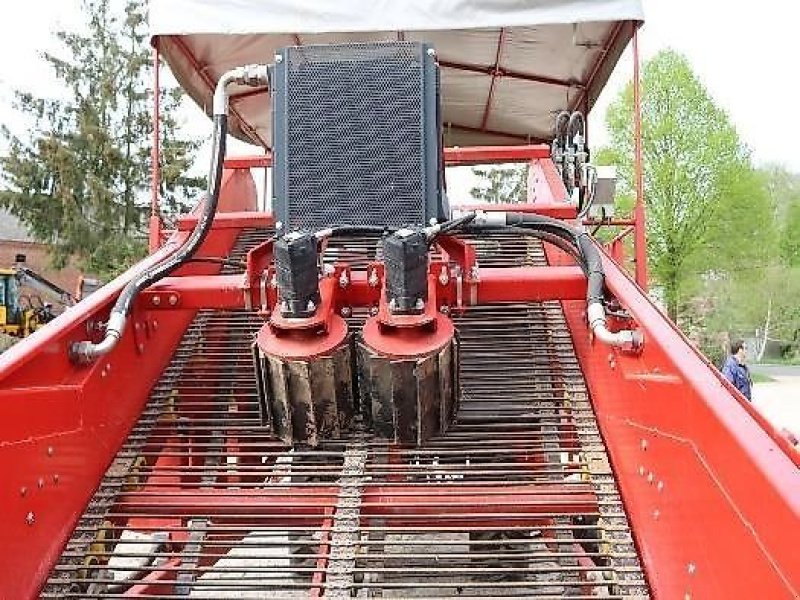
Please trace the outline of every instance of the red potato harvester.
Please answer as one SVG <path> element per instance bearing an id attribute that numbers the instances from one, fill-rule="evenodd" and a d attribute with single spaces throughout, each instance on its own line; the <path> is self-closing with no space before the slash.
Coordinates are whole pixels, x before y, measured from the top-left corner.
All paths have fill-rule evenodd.
<path id="1" fill-rule="evenodd" d="M 524 3 L 370 3 L 321 0 L 310 10 L 264 1 L 155 0 L 150 11 L 158 92 L 158 59 L 164 57 L 183 87 L 214 119 L 209 193 L 168 231 L 158 219 L 158 106 L 154 112 L 154 180 L 149 257 L 0 357 L 0 463 L 3 467 L 0 598 L 570 597 L 575 598 L 796 598 L 800 589 L 800 564 L 792 536 L 800 513 L 798 454 L 719 374 L 648 298 L 641 184 L 633 220 L 608 216 L 610 177 L 592 165 L 584 121 L 622 52 L 635 35 L 643 16 L 637 0 Z M 445 187 L 445 166 L 527 162 L 527 201 L 468 206 Z M 227 133 L 269 149 L 256 157 L 225 157 Z M 270 210 L 259 210 L 252 168 L 272 170 Z M 590 234 L 598 225 L 627 227 L 604 245 Z M 627 275 L 624 237 L 633 236 L 636 280 Z"/>

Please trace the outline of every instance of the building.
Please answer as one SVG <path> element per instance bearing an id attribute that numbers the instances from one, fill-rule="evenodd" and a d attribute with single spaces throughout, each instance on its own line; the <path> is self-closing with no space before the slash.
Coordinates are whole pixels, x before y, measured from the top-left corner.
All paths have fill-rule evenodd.
<path id="1" fill-rule="evenodd" d="M 26 258 L 26 264 L 36 272 L 67 291 L 73 294 L 77 287 L 80 274 L 79 270 L 71 266 L 59 270 L 52 267 L 48 253 L 47 244 L 36 241 L 18 219 L 7 211 L 0 207 L 0 267 L 10 267 L 15 261 L 16 254 L 24 254 Z"/>

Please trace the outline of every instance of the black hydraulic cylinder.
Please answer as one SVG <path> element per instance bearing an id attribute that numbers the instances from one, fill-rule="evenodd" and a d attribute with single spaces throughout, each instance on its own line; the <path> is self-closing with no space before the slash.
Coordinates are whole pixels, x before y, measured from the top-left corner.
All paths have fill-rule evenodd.
<path id="1" fill-rule="evenodd" d="M 313 234 L 306 232 L 292 232 L 278 239 L 274 246 L 274 255 L 278 290 L 279 308 L 284 317 L 301 318 L 312 316 L 320 302 L 317 239 Z"/>
<path id="2" fill-rule="evenodd" d="M 428 243 L 425 232 L 420 229 L 401 229 L 386 238 L 383 243 L 384 259 L 386 275 L 387 301 L 391 312 L 401 314 L 419 313 L 423 311 L 427 300 Z"/>

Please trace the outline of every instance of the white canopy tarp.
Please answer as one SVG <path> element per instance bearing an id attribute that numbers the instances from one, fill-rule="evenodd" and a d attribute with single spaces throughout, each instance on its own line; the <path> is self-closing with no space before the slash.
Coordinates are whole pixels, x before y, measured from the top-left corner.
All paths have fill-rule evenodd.
<path id="1" fill-rule="evenodd" d="M 590 109 L 643 15 L 640 0 L 192 0 L 150 0 L 150 34 L 180 83 L 197 103 L 209 113 L 214 84 L 223 71 L 242 64 L 272 62 L 275 51 L 283 46 L 351 42 L 399 40 L 429 42 L 435 47 L 441 70 L 443 116 L 446 145 L 512 144 L 550 140 L 554 116 L 559 110 Z M 269 95 L 266 90 L 233 89 L 231 130 L 238 137 L 265 147 L 270 147 Z"/>

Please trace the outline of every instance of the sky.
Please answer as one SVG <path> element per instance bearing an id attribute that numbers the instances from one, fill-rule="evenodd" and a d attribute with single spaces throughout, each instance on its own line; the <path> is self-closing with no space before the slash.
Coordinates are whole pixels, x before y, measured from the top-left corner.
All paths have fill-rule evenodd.
<path id="1" fill-rule="evenodd" d="M 761 0 L 755 3 L 738 0 L 643 0 L 646 22 L 639 35 L 641 53 L 644 60 L 666 46 L 685 54 L 716 102 L 726 110 L 745 143 L 751 148 L 756 164 L 778 163 L 800 173 L 800 153 L 797 148 L 800 135 L 800 122 L 793 113 L 800 104 L 800 85 L 793 60 L 800 6 L 791 0 Z M 79 27 L 81 20 L 79 0 L 28 0 L 15 6 L 0 22 L 0 123 L 13 122 L 14 114 L 11 104 L 14 89 L 23 89 L 41 95 L 59 95 L 59 87 L 48 66 L 39 56 L 41 51 L 59 49 L 52 33 L 58 29 Z M 605 109 L 633 74 L 630 48 L 622 57 L 589 119 L 590 141 L 595 149 L 607 140 L 603 118 Z M 205 116 L 192 105 L 185 109 L 186 125 L 193 134 L 202 135 L 209 129 Z M 451 196 L 468 193 L 474 180 L 463 171 L 449 179 Z M 198 169 L 204 171 L 208 150 L 199 156 Z M 246 147 L 233 145 L 229 151 L 247 152 Z M 786 114 L 777 119 L 773 114 L 779 110 Z"/>

